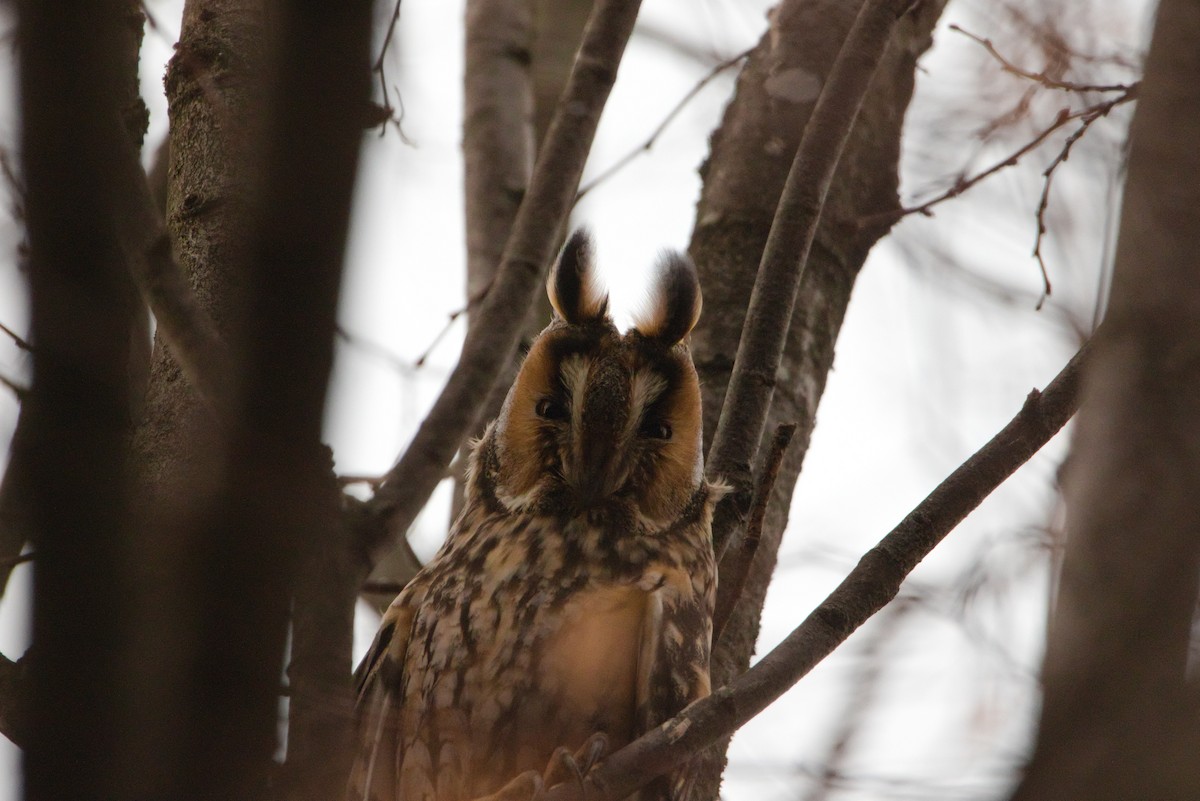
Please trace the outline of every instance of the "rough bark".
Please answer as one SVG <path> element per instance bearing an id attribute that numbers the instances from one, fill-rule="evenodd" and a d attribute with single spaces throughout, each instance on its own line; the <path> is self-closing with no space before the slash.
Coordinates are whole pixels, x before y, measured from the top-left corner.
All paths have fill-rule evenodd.
<path id="1" fill-rule="evenodd" d="M 896 597 L 905 578 L 964 518 L 1059 431 L 1078 407 L 1080 375 L 1086 356 L 1086 345 L 1042 392 L 1032 391 L 1020 411 L 1008 424 L 937 487 L 868 553 L 839 585 L 799 626 L 752 668 L 604 760 L 579 783 L 566 782 L 550 790 L 544 801 L 615 801 L 683 763 L 708 746 L 729 735 L 776 700 L 849 637 L 863 623 Z"/>
<path id="2" fill-rule="evenodd" d="M 713 139 L 690 248 L 704 285 L 707 307 L 692 338 L 692 350 L 702 380 L 706 439 L 711 442 L 737 348 L 752 287 L 786 176 L 822 84 L 860 5 L 826 0 L 792 0 L 776 9 L 769 31 L 755 49 L 739 79 L 736 95 Z M 831 187 L 798 294 L 766 424 L 767 432 L 780 423 L 797 422 L 798 430 L 780 471 L 753 571 L 713 660 L 714 687 L 745 671 L 757 636 L 761 609 L 786 521 L 790 499 L 809 443 L 817 408 L 833 358 L 835 344 L 857 272 L 884 229 L 857 230 L 854 223 L 862 215 L 895 209 L 901 122 L 912 92 L 916 59 L 931 45 L 930 35 L 945 2 L 921 3 L 901 21 L 869 91 Z M 724 760 L 722 748 L 704 755 L 705 797 L 715 797 Z"/>
<path id="3" fill-rule="evenodd" d="M 136 64 L 141 18 L 134 4 L 110 0 L 92 5 L 87 15 L 53 4 L 26 2 L 18 5 L 23 174 L 27 182 L 26 210 L 30 248 L 31 334 L 36 350 L 30 400 L 27 519 L 37 554 L 30 677 L 31 703 L 24 771 L 26 799 L 117 798 L 122 732 L 117 712 L 129 698 L 120 660 L 127 618 L 124 551 L 128 541 L 128 443 L 135 390 L 130 371 L 137 307 L 115 229 L 112 166 L 130 141 L 122 117 L 130 108 L 130 66 Z"/>
<path id="4" fill-rule="evenodd" d="M 131 759 L 141 768 L 128 780 L 137 797 L 169 797 L 179 791 L 179 778 L 202 764 L 212 769 L 213 752 L 196 753 L 195 704 L 201 700 L 191 673 L 208 658 L 201 641 L 213 610 L 204 606 L 204 553 L 210 553 L 203 530 L 220 494 L 223 435 L 208 405 L 185 375 L 160 332 L 156 339 L 145 413 L 134 437 L 139 503 L 133 550 L 139 553 L 130 675 L 142 696 L 142 705 L 128 711 L 124 724 L 132 736 Z M 233 323 L 243 290 L 251 176 L 246 146 L 255 140 L 264 100 L 261 85 L 268 41 L 261 4 L 252 0 L 192 0 L 185 5 L 180 40 L 165 77 L 171 138 L 166 219 L 177 257 L 198 306 L 212 319 L 221 338 L 236 352 Z M 223 652 L 245 645 L 230 639 L 220 648 Z M 228 775 L 243 765 L 228 765 Z"/>
<path id="5" fill-rule="evenodd" d="M 827 195 L 869 87 L 881 63 L 895 28 L 910 0 L 871 0 L 863 4 L 823 84 L 819 98 L 808 120 L 781 193 L 753 286 L 733 368 L 708 456 L 708 472 L 732 484 L 735 497 L 748 495 L 751 485 L 752 464 L 759 450 L 798 290 L 802 282 Z M 713 529 L 714 548 L 720 560 L 736 526 L 716 520 Z M 777 77 L 776 93 L 805 88 L 803 80 Z"/>
<path id="6" fill-rule="evenodd" d="M 1200 135 L 1200 5 L 1184 0 L 1164 0 L 1159 8 L 1134 120 L 1110 304 L 1097 338 L 1065 478 L 1067 536 L 1058 595 L 1049 631 L 1043 671 L 1044 697 L 1036 749 L 1015 799 L 1193 799 L 1200 793 L 1200 718 L 1197 713 L 1200 698 L 1194 664 L 1188 664 L 1200 572 L 1200 508 L 1196 503 L 1200 465 L 1200 296 L 1196 279 L 1200 236 L 1200 161 L 1194 145 Z"/>
<path id="7" fill-rule="evenodd" d="M 352 611 L 358 577 L 352 569 L 327 450 L 319 443 L 340 276 L 358 148 L 368 109 L 369 2 L 273 6 L 269 26 L 261 4 L 200 0 L 185 7 L 183 34 L 167 79 L 172 127 L 168 214 L 180 258 L 201 309 L 218 324 L 233 367 L 219 426 L 159 343 L 148 415 L 139 435 L 146 563 L 135 673 L 149 696 L 129 727 L 139 736 L 137 794 L 177 798 L 260 798 L 268 791 L 290 605 L 296 621 L 292 757 L 279 780 L 294 798 L 331 798 L 340 790 L 347 759 L 348 697 Z"/>

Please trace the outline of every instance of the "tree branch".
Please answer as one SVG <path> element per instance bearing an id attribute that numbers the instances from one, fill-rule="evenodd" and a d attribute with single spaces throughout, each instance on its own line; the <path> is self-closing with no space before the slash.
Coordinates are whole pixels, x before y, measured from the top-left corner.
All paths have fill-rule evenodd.
<path id="1" fill-rule="evenodd" d="M 272 61 L 265 72 L 269 88 L 257 154 L 260 182 L 250 194 L 245 270 L 240 281 L 244 302 L 234 317 L 239 359 L 233 421 L 228 428 L 222 482 L 212 514 L 201 530 L 194 602 L 200 610 L 196 644 L 201 655 L 229 651 L 213 663 L 189 667 L 187 687 L 195 693 L 185 748 L 192 757 L 177 776 L 197 798 L 259 799 L 266 788 L 255 786 L 272 762 L 277 727 L 279 674 L 290 618 L 293 624 L 288 752 L 281 783 L 292 801 L 322 801 L 340 796 L 349 767 L 352 700 L 349 683 L 354 607 L 359 579 L 344 532 L 331 455 L 320 439 L 332 362 L 339 290 L 370 79 L 371 0 L 316 3 L 291 0 L 274 6 Z"/>
<path id="2" fill-rule="evenodd" d="M 610 91 L 641 0 L 603 0 L 596 5 L 570 79 L 533 173 L 530 189 L 518 213 L 495 280 L 479 309 L 479 322 L 467 335 L 460 361 L 414 439 L 371 502 L 374 524 L 362 532 L 362 546 L 372 561 L 401 538 L 442 477 L 465 433 L 478 423 L 477 412 L 500 370 L 510 362 L 527 310 L 553 254 L 557 233 L 573 199 L 602 109 Z"/>
<path id="3" fill-rule="evenodd" d="M 1200 335 L 1200 297 L 1195 280 L 1200 234 L 1200 158 L 1194 144 L 1200 136 L 1200 5 L 1189 0 L 1163 0 L 1158 7 L 1138 106 L 1134 114 L 1110 299 L 1104 324 L 1099 328 L 1064 480 L 1067 534 L 1041 677 L 1044 689 L 1035 750 L 1014 797 L 1020 801 L 1077 798 L 1105 801 L 1144 798 L 1185 801 L 1200 795 L 1200 720 L 1197 716 L 1200 688 L 1196 668 L 1196 604 L 1200 588 L 1200 508 L 1195 501 L 1200 485 Z"/>
<path id="4" fill-rule="evenodd" d="M 526 0 L 471 0 L 467 3 L 466 26 L 463 139 L 467 258 L 467 298 L 481 297 L 493 280 L 529 182 L 534 155 L 532 119 L 533 103 L 530 69 L 531 27 L 531 3 Z M 472 324 L 476 314 L 467 318 Z"/>
<path id="5" fill-rule="evenodd" d="M 197 302 L 174 254 L 172 244 L 136 150 L 130 145 L 121 151 L 114 172 L 118 179 L 116 196 L 121 203 L 118 209 L 119 235 L 128 259 L 134 280 L 144 300 L 154 314 L 158 332 L 196 391 L 220 417 L 227 420 L 230 414 L 232 366 L 228 350 L 211 317 Z"/>
<path id="6" fill-rule="evenodd" d="M 816 103 L 822 79 L 828 75 L 861 4 L 837 0 L 784 0 L 773 14 L 770 25 L 738 77 L 736 93 L 711 141 L 711 154 L 702 171 L 704 182 L 689 251 L 696 263 L 706 294 L 706 310 L 691 338 L 693 355 L 701 378 L 705 441 L 711 443 L 745 321 L 753 286 L 784 183 Z M 720 687 L 745 670 L 757 639 L 760 615 L 787 522 L 793 489 L 804 461 L 850 294 L 868 253 L 887 227 L 855 230 L 851 222 L 869 213 L 896 207 L 901 126 L 913 91 L 917 61 L 932 42 L 932 34 L 946 0 L 927 0 L 901 21 L 869 90 L 834 179 L 798 293 L 779 373 L 786 378 L 773 393 L 768 426 L 795 421 L 798 430 L 783 461 L 746 586 L 711 660 L 712 684 Z M 698 799 L 717 799 L 725 759 L 722 748 L 712 748 L 697 758 L 694 769 Z M 728 583 L 726 561 L 717 584 Z"/>
<path id="7" fill-rule="evenodd" d="M 1047 88 L 1072 92 L 1109 92 L 1113 91 L 1128 92 L 1133 86 L 1128 84 L 1090 84 L 1065 81 L 1053 78 L 1044 71 L 1035 72 L 1018 66 L 1000 53 L 990 39 L 978 36 L 956 24 L 950 24 L 949 30 L 959 33 L 981 45 L 1000 65 L 1003 70 L 1018 77 L 1033 81 Z"/>
<path id="8" fill-rule="evenodd" d="M 896 595 L 905 577 L 979 504 L 1058 432 L 1078 407 L 1080 376 L 1088 352 L 1086 344 L 1041 393 L 1033 389 L 1015 418 L 948 477 L 868 553 L 832 593 L 777 647 L 742 675 L 604 760 L 579 785 L 565 784 L 551 788 L 544 801 L 616 801 L 738 729 L 789 689 Z"/>
<path id="9" fill-rule="evenodd" d="M 27 204 L 32 341 L 36 345 L 30 403 L 29 440 L 23 483 L 29 494 L 23 501 L 36 553 L 29 688 L 31 704 L 24 769 L 26 799 L 103 799 L 123 796 L 118 789 L 125 675 L 121 649 L 127 638 L 128 586 L 123 582 L 129 522 L 128 456 L 131 400 L 130 369 L 136 298 L 114 229 L 114 158 L 130 142 L 122 117 L 136 96 L 136 62 L 142 22 L 135 3 L 124 0 L 97 0 L 85 15 L 61 5 L 28 0 L 17 5 L 22 155 Z M 80 654 L 86 654 L 87 669 L 80 670 Z"/>
<path id="10" fill-rule="evenodd" d="M 767 510 L 785 452 L 796 430 L 796 424 L 779 424 L 776 429 L 771 450 L 764 462 L 756 489 L 745 534 L 737 551 L 729 552 L 725 569 L 727 580 L 719 582 L 713 620 L 712 641 L 718 644 L 726 624 L 741 595 L 757 551 Z"/>
<path id="11" fill-rule="evenodd" d="M 670 124 L 701 91 L 725 71 L 744 62 L 753 50 L 749 49 L 735 55 L 717 64 L 684 94 L 681 98 L 667 113 L 644 141 L 595 176 L 585 185 L 580 188 L 575 199 L 576 204 L 586 195 L 598 186 L 622 170 L 636 158 L 652 149 Z"/>
<path id="12" fill-rule="evenodd" d="M 743 500 L 749 491 L 751 466 L 764 431 L 775 382 L 800 283 L 833 176 L 867 90 L 895 25 L 912 0 L 870 0 L 864 3 L 838 55 L 807 126 L 784 187 L 759 268 L 733 370 L 709 456 L 708 473 L 733 483 L 735 498 L 722 504 L 726 511 L 714 520 L 714 547 L 720 559 L 741 516 L 729 515 L 740 495 Z"/>
<path id="13" fill-rule="evenodd" d="M 0 653 L 0 733 L 19 747 L 26 747 L 30 720 L 30 690 L 25 659 L 20 659 L 14 662 Z"/>

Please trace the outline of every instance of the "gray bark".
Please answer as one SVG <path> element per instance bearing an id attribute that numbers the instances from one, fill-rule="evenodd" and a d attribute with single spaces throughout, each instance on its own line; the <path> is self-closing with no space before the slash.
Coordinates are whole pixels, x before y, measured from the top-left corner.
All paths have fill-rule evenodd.
<path id="1" fill-rule="evenodd" d="M 713 139 L 710 157 L 702 169 L 704 184 L 689 249 L 705 287 L 706 309 L 692 338 L 692 351 L 702 380 L 706 441 L 711 441 L 738 345 L 750 294 L 785 178 L 822 83 L 861 4 L 818 0 L 796 0 L 777 7 L 769 30 L 755 49 L 738 81 L 737 93 Z M 779 423 L 796 422 L 799 426 L 776 482 L 753 571 L 727 627 L 721 648 L 713 654 L 713 685 L 720 686 L 746 669 L 758 634 L 760 614 L 788 514 L 789 502 L 809 443 L 817 408 L 833 359 L 834 347 L 856 277 L 869 251 L 886 229 L 858 230 L 860 216 L 895 209 L 900 129 L 913 86 L 916 60 L 931 44 L 930 34 L 944 6 L 943 1 L 919 4 L 900 24 L 868 94 L 830 191 L 798 296 L 766 426 L 767 439 Z M 724 763 L 724 748 L 706 752 L 701 770 L 707 797 L 715 797 Z"/>

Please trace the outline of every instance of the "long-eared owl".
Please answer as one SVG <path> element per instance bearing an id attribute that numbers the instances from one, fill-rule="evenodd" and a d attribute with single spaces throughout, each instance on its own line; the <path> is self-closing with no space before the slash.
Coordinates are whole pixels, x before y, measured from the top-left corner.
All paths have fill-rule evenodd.
<path id="1" fill-rule="evenodd" d="M 499 792 L 519 775 L 542 771 L 553 758 L 606 738 L 609 750 L 617 749 L 708 693 L 712 610 L 716 580 L 711 538 L 712 509 L 724 490 L 703 476 L 699 383 L 685 340 L 700 314 L 701 297 L 694 267 L 683 254 L 663 254 L 646 308 L 625 335 L 614 326 L 595 275 L 590 238 L 580 230 L 565 245 L 547 283 L 555 318 L 533 343 L 499 415 L 473 447 L 464 508 L 440 551 L 393 601 L 358 675 L 359 748 L 348 791 L 351 798 L 373 801 L 466 801 Z M 642 789 L 639 799 L 683 799 L 691 794 L 685 768 Z"/>

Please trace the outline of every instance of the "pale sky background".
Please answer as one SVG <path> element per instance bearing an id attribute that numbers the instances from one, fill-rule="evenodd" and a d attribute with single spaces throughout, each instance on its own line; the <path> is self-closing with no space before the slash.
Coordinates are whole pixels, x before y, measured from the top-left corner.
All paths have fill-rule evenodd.
<path id="1" fill-rule="evenodd" d="M 1011 418 L 1031 388 L 1045 386 L 1076 349 L 1064 313 L 1089 322 L 1106 253 L 1106 212 L 1117 200 L 1112 179 L 1127 117 L 1097 125 L 1056 179 L 1047 252 L 1055 293 L 1041 313 L 1033 310 L 1042 282 L 1031 254 L 1041 170 L 1058 150 L 1053 143 L 1030 157 L 1037 170 L 1010 171 L 928 218 L 908 218 L 872 253 L 855 289 L 765 612 L 759 654 L 776 644 L 838 583 L 848 569 L 942 479 Z M 923 603 L 881 626 L 870 624 L 733 740 L 723 796 L 731 801 L 772 801 L 806 797 L 867 661 L 861 654 L 879 640 L 886 668 L 835 787 L 837 799 L 996 798 L 1024 756 L 1036 710 L 1035 682 L 1050 579 L 1042 529 L 1054 519 L 1053 477 L 1066 449 L 1061 435 L 963 524 L 914 575 Z M 461 152 L 462 0 L 406 0 L 389 75 L 404 97 L 406 145 L 393 131 L 366 136 L 341 314 L 343 328 L 395 356 L 392 360 L 353 343 L 340 342 L 326 429 L 341 474 L 383 474 L 403 449 L 456 359 L 463 327 L 457 322 L 419 371 L 411 367 L 463 302 L 464 264 Z M 1005 53 L 1039 58 L 1011 28 L 1011 18 L 987 4 L 953 1 L 921 70 L 905 143 L 902 198 L 922 200 L 952 184 L 956 175 L 997 161 L 1077 98 L 1038 96 L 1033 122 L 981 145 L 974 135 L 996 110 L 1011 106 L 1028 85 L 998 73 L 976 46 L 945 29 L 952 21 L 995 39 Z M 732 71 L 707 87 L 675 120 L 653 149 L 587 196 L 575 216 L 593 228 L 618 313 L 635 301 L 658 249 L 686 247 L 699 188 L 698 167 L 734 85 Z M 768 3 L 757 0 L 646 0 L 638 26 L 668 32 L 714 58 L 702 64 L 635 33 L 602 122 L 588 169 L 594 175 L 640 144 L 714 62 L 752 46 L 765 28 Z M 1084 52 L 1136 61 L 1147 23 L 1143 3 L 1066 0 Z M 141 67 L 154 145 L 166 131 L 161 75 L 179 27 L 180 3 L 150 0 L 159 30 L 148 30 Z M 4 207 L 0 222 L 0 321 L 22 333 L 28 329 L 23 285 L 11 255 L 17 233 Z M 0 651 L 15 659 L 27 645 L 29 567 L 21 566 L 0 604 Z M 411 539 L 419 555 L 430 556 L 446 533 L 449 501 L 442 490 L 419 520 Z M 10 46 L 0 76 L 0 145 L 15 149 Z M 0 740 L 0 801 L 19 797 L 19 755 Z M 0 338 L 0 372 L 26 382 L 29 362 Z M 11 394 L 0 391 L 0 443 L 11 435 L 17 407 Z M 1132 73 L 1098 60 L 1074 77 L 1128 79 Z M 357 649 L 364 650 L 376 622 L 362 610 Z"/>

